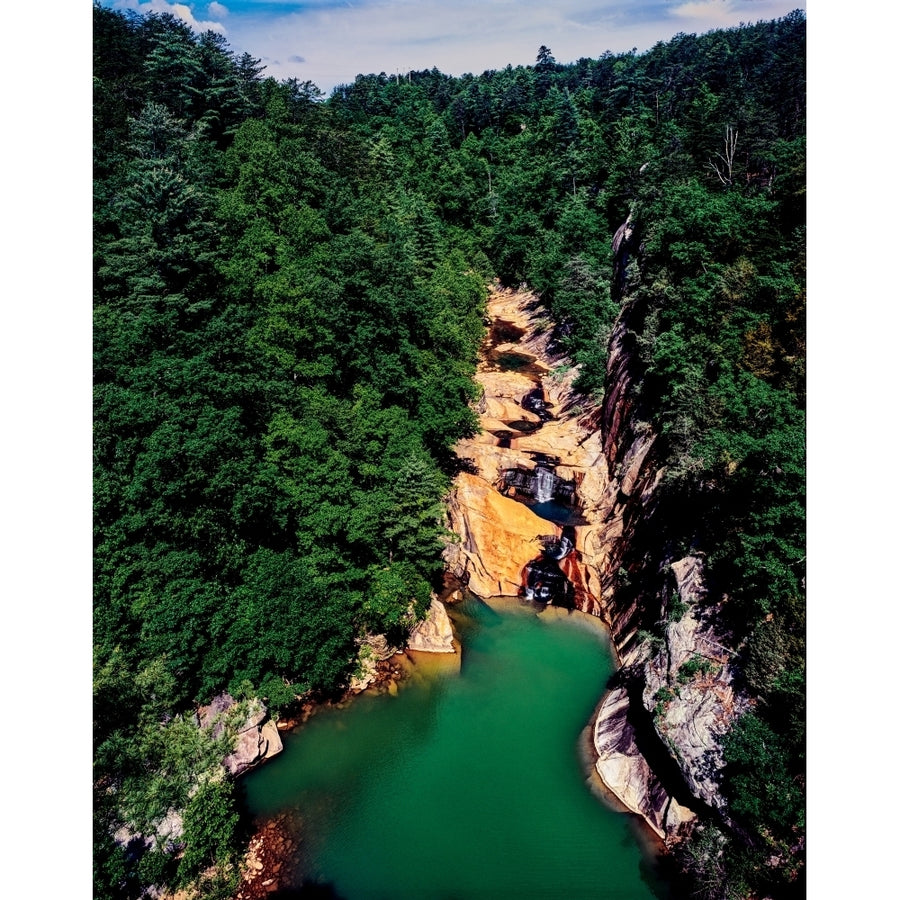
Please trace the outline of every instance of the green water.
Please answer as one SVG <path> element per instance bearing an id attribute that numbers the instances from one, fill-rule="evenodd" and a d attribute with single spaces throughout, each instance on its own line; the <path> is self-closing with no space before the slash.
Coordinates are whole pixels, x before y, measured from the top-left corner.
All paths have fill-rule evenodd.
<path id="1" fill-rule="evenodd" d="M 606 808 L 590 790 L 578 742 L 613 668 L 607 645 L 596 623 L 580 614 L 550 608 L 541 614 L 515 600 L 493 602 L 493 608 L 473 600 L 450 610 L 463 644 L 463 664 L 459 674 L 417 655 L 428 674 L 404 685 L 398 695 L 362 696 L 345 709 L 320 712 L 296 734 L 287 736 L 283 754 L 245 779 L 248 809 L 259 816 L 296 808 L 303 818 L 304 876 L 348 900 L 426 898 L 438 900 L 487 900 L 491 898 L 658 898 L 631 820 Z"/>

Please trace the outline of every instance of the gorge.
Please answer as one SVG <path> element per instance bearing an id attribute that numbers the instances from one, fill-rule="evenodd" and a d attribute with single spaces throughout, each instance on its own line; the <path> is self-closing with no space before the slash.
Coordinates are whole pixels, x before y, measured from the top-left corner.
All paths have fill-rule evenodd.
<path id="1" fill-rule="evenodd" d="M 625 810 L 665 849 L 683 895 L 712 900 L 792 900 L 805 890 L 805 15 L 799 10 L 777 20 L 674 37 L 651 48 L 559 64 L 543 45 L 535 62 L 453 77 L 431 67 L 399 78 L 363 73 L 325 99 L 313 84 L 267 76 L 262 61 L 168 13 L 143 12 L 94 3 L 93 591 L 93 884 L 96 900 L 149 900 L 179 893 L 233 899 L 253 871 L 253 898 L 278 888 L 267 861 L 272 842 L 246 832 L 241 787 L 285 768 L 295 742 L 287 725 L 366 689 L 356 708 L 417 709 L 425 739 L 442 704 L 430 707 L 402 659 L 419 659 L 416 674 L 444 659 L 433 697 L 476 691 L 500 609 L 533 625 L 503 693 L 536 689 L 527 673 L 563 674 L 578 708 L 560 730 L 566 747 L 499 754 L 529 788 L 551 754 L 583 787 L 586 773 Z M 536 634 L 549 624 L 589 623 L 610 636 L 572 667 Z M 434 803 L 403 818 L 434 825 L 423 859 L 442 842 Z M 264 826 L 294 851 L 298 838 L 277 815 Z M 445 760 L 423 766 L 438 785 Z"/>
<path id="2" fill-rule="evenodd" d="M 643 471 L 653 439 L 644 430 L 633 436 L 627 418 L 588 403 L 573 387 L 578 371 L 553 344 L 553 324 L 533 292 L 493 286 L 487 304 L 488 335 L 478 369 L 480 433 L 456 444 L 462 467 L 451 491 L 447 517 L 455 538 L 444 551 L 452 589 L 443 594 L 462 644 L 463 684 L 457 659 L 448 666 L 414 650 L 393 658 L 407 673 L 392 712 L 379 697 L 360 697 L 346 709 L 327 710 L 287 740 L 286 758 L 250 776 L 246 788 L 250 810 L 264 822 L 286 814 L 301 817 L 287 832 L 298 851 L 278 883 L 333 884 L 339 896 L 378 897 L 393 889 L 427 896 L 476 896 L 491 884 L 500 896 L 521 876 L 540 895 L 588 896 L 610 887 L 608 866 L 594 867 L 595 858 L 606 857 L 604 831 L 623 811 L 637 815 L 661 847 L 676 847 L 698 816 L 721 815 L 716 773 L 723 765 L 718 739 L 747 701 L 734 690 L 725 640 L 704 600 L 702 556 L 667 561 L 684 611 L 666 625 L 665 648 L 656 652 L 636 635 L 649 613 L 636 607 L 616 608 L 611 588 L 628 534 L 661 473 Z M 540 780 L 599 777 L 594 811 L 582 809 L 584 786 L 573 796 L 556 781 L 546 797 L 503 749 L 519 730 L 555 731 L 556 760 L 521 739 L 520 751 L 543 773 Z M 396 867 L 397 852 L 380 832 L 386 798 L 399 792 L 408 800 L 393 802 L 395 816 L 415 822 L 422 807 L 432 807 L 453 836 L 446 835 L 438 858 L 396 822 L 391 829 L 417 862 Z M 545 826 L 548 806 L 559 809 L 559 826 L 595 836 L 586 845 L 565 843 L 558 871 L 544 850 L 521 853 L 524 832 Z M 648 880 L 656 897 L 668 896 L 670 888 L 653 873 L 654 844 L 633 834 L 633 846 L 644 843 L 644 861 L 616 849 L 616 866 Z M 580 742 L 571 719 L 543 721 L 548 710 L 576 709 L 540 687 L 551 683 L 572 696 L 586 696 Z M 610 655 L 604 662 L 580 655 L 585 628 L 565 621 L 572 615 L 593 618 Z M 525 621 L 549 616 L 555 628 L 567 623 L 553 650 L 530 635 Z M 469 829 L 504 839 L 487 857 L 461 841 Z M 485 630 L 499 613 L 509 633 L 506 650 L 485 642 Z M 610 435 L 626 447 L 618 476 L 611 478 L 606 450 L 616 450 Z M 448 878 L 438 859 L 465 857 L 465 877 Z M 506 811 L 526 785 L 528 799 L 514 828 Z M 613 336 L 610 370 L 614 377 L 628 368 Z M 393 751 L 363 764 L 358 754 L 389 746 Z M 677 677 L 685 662 L 706 659 L 688 679 Z M 481 801 L 489 791 L 500 818 L 483 814 Z M 505 680 L 495 694 L 478 685 L 502 674 Z M 611 434 L 598 426 L 605 414 L 621 429 Z M 632 880 L 626 895 L 641 897 L 645 888 Z M 660 692 L 675 681 L 679 689 L 660 703 Z M 472 774 L 493 766 L 487 783 Z M 431 605 L 444 617 L 444 605 L 434 598 Z M 448 788 L 456 799 L 438 799 Z M 567 729 L 571 748 L 562 752 Z"/>

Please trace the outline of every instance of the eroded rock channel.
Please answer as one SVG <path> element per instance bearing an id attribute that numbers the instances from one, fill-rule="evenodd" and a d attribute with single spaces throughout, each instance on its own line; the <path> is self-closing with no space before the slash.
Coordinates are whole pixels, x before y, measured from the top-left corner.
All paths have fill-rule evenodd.
<path id="1" fill-rule="evenodd" d="M 543 317 L 535 295 L 496 288 L 490 294 L 488 308 L 491 325 L 476 378 L 483 390 L 479 408 L 483 433 L 458 445 L 457 452 L 467 469 L 458 477 L 450 506 L 451 525 L 460 542 L 447 549 L 449 570 L 482 598 L 516 595 L 547 604 L 599 613 L 599 585 L 589 570 L 595 550 L 591 537 L 594 529 L 584 507 L 603 494 L 600 436 L 580 423 L 581 412 L 571 386 L 576 374 L 554 343 L 551 325 Z"/>

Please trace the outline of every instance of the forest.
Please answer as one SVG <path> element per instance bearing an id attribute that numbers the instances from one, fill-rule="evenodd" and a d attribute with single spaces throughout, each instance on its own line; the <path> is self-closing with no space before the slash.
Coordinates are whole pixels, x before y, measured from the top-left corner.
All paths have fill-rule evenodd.
<path id="1" fill-rule="evenodd" d="M 266 77 L 261 62 L 212 32 L 197 35 L 172 15 L 122 13 L 94 4 L 94 614 L 94 893 L 96 898 L 139 898 L 151 885 L 196 888 L 202 897 L 231 897 L 243 836 L 232 782 L 211 777 L 223 748 L 191 724 L 193 711 L 222 690 L 282 710 L 299 695 L 339 693 L 353 673 L 362 634 L 401 635 L 425 610 L 442 573 L 443 503 L 455 470 L 454 443 L 476 429 L 474 373 L 488 283 L 526 284 L 539 294 L 580 374 L 577 386 L 594 405 L 603 397 L 607 343 L 619 310 L 613 300 L 612 235 L 629 218 L 638 244 L 621 287 L 643 305 L 634 334 L 643 373 L 634 398 L 639 416 L 662 435 L 659 463 L 667 469 L 651 540 L 707 554 L 714 594 L 727 597 L 734 643 L 754 705 L 728 736 L 722 786 L 736 825 L 702 832 L 676 854 L 685 892 L 708 897 L 802 897 L 805 790 L 805 17 L 802 13 L 702 35 L 680 34 L 644 53 L 612 53 L 562 66 L 543 45 L 532 64 L 452 77 L 435 70 L 360 76 L 326 96 L 312 83 Z M 184 810 L 184 837 L 135 856 L 112 838 L 123 826 L 151 836 L 171 808 Z"/>

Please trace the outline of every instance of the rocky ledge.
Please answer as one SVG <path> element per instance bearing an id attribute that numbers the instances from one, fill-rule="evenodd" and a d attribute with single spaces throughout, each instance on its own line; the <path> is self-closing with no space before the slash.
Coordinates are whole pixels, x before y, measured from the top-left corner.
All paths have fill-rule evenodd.
<path id="1" fill-rule="evenodd" d="M 457 653 L 452 625 L 444 604 L 436 598 L 432 597 L 430 606 L 425 618 L 412 629 L 408 640 L 407 649 L 420 652 L 441 653 Z"/>
<path id="2" fill-rule="evenodd" d="M 577 486 L 577 496 L 583 513 L 600 509 L 608 486 L 599 435 L 589 427 L 572 386 L 578 372 L 554 346 L 551 323 L 544 319 L 534 293 L 494 287 L 489 296 L 488 311 L 494 333 L 515 335 L 515 340 L 487 342 L 475 377 L 482 390 L 479 410 L 482 433 L 458 443 L 455 450 L 467 468 L 456 477 L 448 508 L 449 525 L 459 539 L 447 547 L 444 556 L 449 572 L 481 598 L 516 595 L 523 589 L 526 566 L 541 553 L 542 539 L 561 537 L 561 527 L 539 516 L 504 489 L 504 473 L 517 468 L 533 474 L 541 457 L 553 457 L 554 477 Z M 595 536 L 603 511 L 572 526 L 574 551 L 561 567 L 575 584 L 577 608 L 599 615 L 599 571 L 603 568 L 604 543 Z M 529 398 L 539 394 L 541 415 L 529 410 Z M 514 358 L 515 371 L 503 369 L 509 359 Z"/>
<path id="3" fill-rule="evenodd" d="M 214 738 L 218 738 L 230 723 L 237 731 L 233 750 L 223 761 L 223 767 L 230 776 L 235 777 L 254 767 L 264 760 L 273 757 L 282 751 L 283 746 L 275 723 L 268 719 L 268 712 L 261 700 L 255 698 L 247 702 L 245 712 L 240 711 L 238 702 L 229 693 L 223 693 L 214 698 L 208 706 L 201 707 L 196 714 L 199 727 L 209 730 Z"/>

